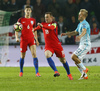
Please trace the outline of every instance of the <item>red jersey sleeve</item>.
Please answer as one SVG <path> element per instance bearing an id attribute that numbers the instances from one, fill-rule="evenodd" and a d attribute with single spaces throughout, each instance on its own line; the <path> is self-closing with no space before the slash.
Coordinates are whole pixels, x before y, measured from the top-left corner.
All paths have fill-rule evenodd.
<path id="1" fill-rule="evenodd" d="M 21 24 L 21 19 L 23 18 L 19 18 L 17 22 L 20 22 Z"/>
<path id="2" fill-rule="evenodd" d="M 46 25 L 43 25 L 43 28 L 45 28 L 49 30 L 54 30 L 55 28 L 55 26 L 51 25 L 50 26 Z"/>
<path id="3" fill-rule="evenodd" d="M 40 26 L 38 26 L 33 30 L 36 31 L 42 29 Z"/>

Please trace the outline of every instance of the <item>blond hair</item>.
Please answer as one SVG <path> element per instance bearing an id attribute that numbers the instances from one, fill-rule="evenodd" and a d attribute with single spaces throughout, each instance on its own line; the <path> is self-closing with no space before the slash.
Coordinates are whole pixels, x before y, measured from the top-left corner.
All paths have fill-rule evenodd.
<path id="1" fill-rule="evenodd" d="M 81 9 L 80 12 L 83 12 L 85 17 L 89 16 L 88 15 L 88 11 L 85 9 Z"/>

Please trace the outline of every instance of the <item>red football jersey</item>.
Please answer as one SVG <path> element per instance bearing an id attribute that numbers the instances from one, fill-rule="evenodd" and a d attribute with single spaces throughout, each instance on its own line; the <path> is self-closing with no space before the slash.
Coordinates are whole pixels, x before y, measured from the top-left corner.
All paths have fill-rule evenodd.
<path id="1" fill-rule="evenodd" d="M 25 18 L 23 17 L 19 19 L 18 22 L 20 22 L 23 26 L 23 28 L 21 32 L 21 39 L 26 39 L 34 37 L 34 36 L 32 31 L 34 27 L 35 29 L 36 25 L 36 20 L 33 18 Z"/>
<path id="2" fill-rule="evenodd" d="M 45 43 L 45 47 L 59 47 L 57 46 L 61 45 L 61 43 L 58 38 L 57 28 L 58 30 L 57 23 L 55 22 L 49 23 L 43 22 L 42 25 L 43 25 L 42 30 L 44 35 Z M 34 30 L 34 31 L 37 30 L 41 29 L 40 25 L 39 27 L 38 25 Z"/>

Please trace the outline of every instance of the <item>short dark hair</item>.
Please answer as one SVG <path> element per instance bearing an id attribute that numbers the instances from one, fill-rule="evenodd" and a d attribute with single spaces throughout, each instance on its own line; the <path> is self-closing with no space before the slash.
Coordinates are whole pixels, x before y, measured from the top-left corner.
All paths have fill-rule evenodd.
<path id="1" fill-rule="evenodd" d="M 27 5 L 26 4 L 25 9 L 27 8 L 31 8 L 31 6 Z"/>
<path id="2" fill-rule="evenodd" d="M 47 12 L 44 14 L 50 14 L 50 16 L 53 16 L 52 12 Z"/>

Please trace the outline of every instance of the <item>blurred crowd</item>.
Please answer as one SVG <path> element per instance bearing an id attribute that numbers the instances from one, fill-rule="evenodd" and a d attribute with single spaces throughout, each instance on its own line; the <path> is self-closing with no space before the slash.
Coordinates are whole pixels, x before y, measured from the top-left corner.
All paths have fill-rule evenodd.
<path id="1" fill-rule="evenodd" d="M 91 35 L 98 34 L 100 32 L 99 28 L 100 29 L 99 25 L 100 23 L 100 0 L 0 0 L 0 10 L 9 11 L 7 12 L 12 12 L 16 11 L 21 10 L 21 12 L 18 12 L 11 15 L 11 18 L 9 23 L 10 25 L 14 24 L 17 20 L 19 18 L 23 16 L 24 16 L 24 9 L 26 5 L 30 5 L 33 11 L 31 16 L 35 18 L 37 22 L 43 22 L 44 20 L 44 16 L 45 12 L 49 11 L 52 12 L 54 17 L 55 17 L 54 20 L 58 22 L 58 34 L 61 34 L 63 32 L 74 31 L 76 28 L 78 23 L 79 23 L 77 19 L 78 17 L 78 13 L 80 9 L 84 9 L 88 10 L 88 15 L 87 20 L 90 24 L 91 30 Z M 69 36 L 66 38 L 66 42 L 67 44 L 69 43 L 70 45 L 69 41 L 74 44 L 75 43 L 74 38 L 74 37 Z"/>

